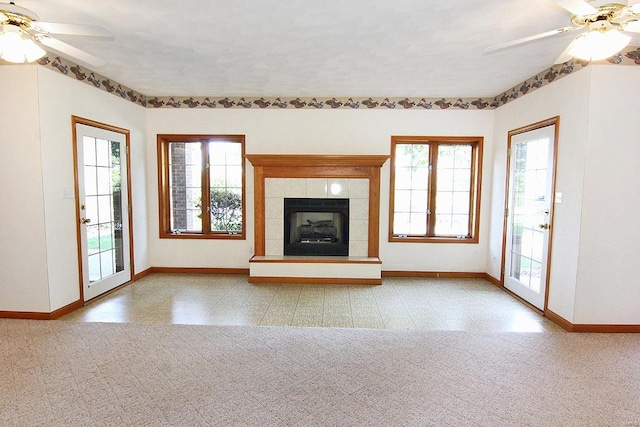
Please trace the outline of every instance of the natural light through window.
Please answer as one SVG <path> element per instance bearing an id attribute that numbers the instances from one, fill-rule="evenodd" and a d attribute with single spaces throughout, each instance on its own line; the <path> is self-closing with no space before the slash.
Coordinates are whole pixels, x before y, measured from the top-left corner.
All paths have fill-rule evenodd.
<path id="1" fill-rule="evenodd" d="M 482 137 L 397 137 L 393 136 L 391 149 L 392 157 L 390 208 L 390 241 L 452 241 L 477 242 L 477 229 L 479 186 L 480 181 L 479 166 L 481 159 Z"/>
<path id="2" fill-rule="evenodd" d="M 158 135 L 161 190 L 160 198 L 161 228 L 161 237 L 244 238 L 244 136 L 206 136 Z"/>

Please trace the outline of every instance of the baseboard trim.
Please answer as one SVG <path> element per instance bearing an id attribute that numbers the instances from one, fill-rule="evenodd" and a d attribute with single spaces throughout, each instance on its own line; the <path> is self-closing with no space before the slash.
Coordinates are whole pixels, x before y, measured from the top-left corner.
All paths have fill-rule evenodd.
<path id="1" fill-rule="evenodd" d="M 548 309 L 545 312 L 545 316 L 569 332 L 590 333 L 640 333 L 640 325 L 626 324 L 574 324 L 568 321 L 559 315 Z"/>
<path id="2" fill-rule="evenodd" d="M 249 275 L 249 268 L 194 268 L 172 267 L 151 267 L 146 271 L 150 272 L 145 274 L 158 273 L 168 273 L 175 274 L 173 273 L 184 274 L 244 274 Z"/>
<path id="3" fill-rule="evenodd" d="M 382 279 L 336 278 L 325 278 L 303 277 L 282 277 L 260 276 L 249 276 L 248 283 L 261 284 L 286 283 L 319 284 L 342 284 L 365 285 L 382 285 Z"/>
<path id="4" fill-rule="evenodd" d="M 441 272 L 419 271 L 386 271 L 384 269 L 381 273 L 382 277 L 412 277 L 435 278 L 485 278 L 486 273 L 466 272 Z"/>
<path id="5" fill-rule="evenodd" d="M 640 325 L 630 325 L 618 324 L 573 324 L 573 332 L 601 333 L 640 333 Z"/>
<path id="6" fill-rule="evenodd" d="M 484 279 L 488 281 L 496 286 L 503 289 L 504 285 L 500 280 L 495 278 L 489 274 L 488 273 L 484 273 Z"/>
<path id="7" fill-rule="evenodd" d="M 546 309 L 544 313 L 545 317 L 546 317 L 553 322 L 564 329 L 570 332 L 571 332 L 575 331 L 573 329 L 574 325 L 573 324 L 554 312 L 548 309 Z"/>
<path id="8" fill-rule="evenodd" d="M 50 313 L 50 319 L 53 320 L 57 319 L 65 315 L 70 313 L 75 310 L 82 307 L 84 303 L 80 300 L 76 300 L 78 301 L 73 302 Z"/>
<path id="9" fill-rule="evenodd" d="M 0 311 L 0 318 L 22 319 L 43 320 L 51 320 L 51 313 L 45 312 L 34 312 L 12 311 Z"/>
<path id="10" fill-rule="evenodd" d="M 134 274 L 133 279 L 134 282 L 141 279 L 146 276 L 152 273 L 153 272 L 151 267 L 139 272 L 141 273 Z"/>

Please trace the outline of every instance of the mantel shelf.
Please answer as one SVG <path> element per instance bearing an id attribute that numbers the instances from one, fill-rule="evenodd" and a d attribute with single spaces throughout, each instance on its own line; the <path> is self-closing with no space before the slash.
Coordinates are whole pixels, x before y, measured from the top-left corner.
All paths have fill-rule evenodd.
<path id="1" fill-rule="evenodd" d="M 247 154 L 246 157 L 254 166 L 271 167 L 285 167 L 294 166 L 317 167 L 347 166 L 354 167 L 380 167 L 389 159 L 390 155 L 311 155 L 289 154 Z"/>

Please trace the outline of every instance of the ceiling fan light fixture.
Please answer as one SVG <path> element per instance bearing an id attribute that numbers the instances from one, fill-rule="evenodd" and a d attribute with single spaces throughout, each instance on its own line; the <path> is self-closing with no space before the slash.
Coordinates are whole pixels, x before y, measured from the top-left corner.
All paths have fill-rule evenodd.
<path id="1" fill-rule="evenodd" d="M 19 63 L 32 62 L 44 56 L 47 53 L 41 48 L 30 38 L 25 38 L 22 30 L 18 27 L 14 25 L 2 25 L 0 35 L 0 58 L 8 62 Z"/>
<path id="2" fill-rule="evenodd" d="M 615 29 L 601 30 L 603 29 L 593 29 L 581 35 L 576 38 L 571 49 L 568 53 L 572 56 L 587 61 L 591 61 L 602 60 L 611 57 L 629 44 L 631 37 L 625 35 Z"/>
<path id="3" fill-rule="evenodd" d="M 33 40 L 29 39 L 24 39 L 23 44 L 23 52 L 27 63 L 28 62 L 33 62 L 43 57 L 46 53 L 46 51 L 37 45 Z"/>

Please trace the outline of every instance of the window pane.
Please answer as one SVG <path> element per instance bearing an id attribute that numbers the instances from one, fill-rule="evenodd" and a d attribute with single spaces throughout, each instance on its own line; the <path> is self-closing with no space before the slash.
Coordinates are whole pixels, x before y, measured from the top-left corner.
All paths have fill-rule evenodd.
<path id="1" fill-rule="evenodd" d="M 107 223 L 112 221 L 112 213 L 113 211 L 111 203 L 111 196 L 97 196 L 98 204 L 98 217 L 97 219 L 99 223 Z"/>
<path id="2" fill-rule="evenodd" d="M 395 189 L 412 189 L 412 167 L 397 167 L 395 173 L 396 171 L 395 180 Z"/>
<path id="3" fill-rule="evenodd" d="M 412 213 L 410 221 L 410 235 L 425 235 L 426 233 L 427 213 Z"/>
<path id="4" fill-rule="evenodd" d="M 452 213 L 459 214 L 469 214 L 470 198 L 470 192 L 453 192 L 452 209 Z"/>
<path id="5" fill-rule="evenodd" d="M 409 212 L 411 209 L 411 190 L 396 190 L 394 198 L 394 212 Z"/>
<path id="6" fill-rule="evenodd" d="M 396 144 L 396 167 L 407 166 L 427 166 L 429 163 L 429 144 Z"/>
<path id="7" fill-rule="evenodd" d="M 211 231 L 219 231 L 238 232 L 242 230 L 242 196 L 240 190 L 236 190 L 220 188 L 211 188 Z"/>
<path id="8" fill-rule="evenodd" d="M 103 251 L 113 249 L 114 245 L 113 232 L 113 223 L 108 223 L 106 224 L 101 224 L 99 228 L 100 238 L 100 250 Z"/>
<path id="9" fill-rule="evenodd" d="M 393 230 L 393 234 L 402 235 L 406 235 L 410 234 L 410 213 L 395 213 L 394 216 Z"/>
<path id="10" fill-rule="evenodd" d="M 98 166 L 102 166 L 106 167 L 110 166 L 111 153 L 110 150 L 110 145 L 109 141 L 101 139 L 96 139 L 96 163 Z"/>
<path id="11" fill-rule="evenodd" d="M 96 157 L 95 138 L 84 136 L 83 139 L 83 147 L 84 165 L 96 165 Z"/>
<path id="12" fill-rule="evenodd" d="M 86 229 L 87 240 L 88 254 L 91 255 L 99 252 L 100 248 L 99 237 L 99 225 L 89 225 Z"/>
<path id="13" fill-rule="evenodd" d="M 447 145 L 443 144 L 438 147 L 437 171 L 438 175 L 436 201 L 436 216 L 434 236 L 469 236 L 470 197 L 472 145 L 451 144 Z"/>
<path id="14" fill-rule="evenodd" d="M 469 215 L 452 215 L 452 225 L 451 234 L 457 236 L 469 236 Z"/>
<path id="15" fill-rule="evenodd" d="M 452 236 L 452 215 L 448 214 L 437 214 L 436 217 L 434 235 L 439 236 Z"/>
<path id="16" fill-rule="evenodd" d="M 211 165 L 242 165 L 242 148 L 240 143 L 223 141 L 214 141 L 208 143 L 208 147 Z"/>
<path id="17" fill-rule="evenodd" d="M 242 166 L 229 166 L 227 169 L 227 186 L 229 187 L 242 188 Z"/>
<path id="18" fill-rule="evenodd" d="M 411 191 L 411 212 L 416 213 L 414 212 L 419 212 L 426 213 L 428 205 L 428 191 L 418 190 L 420 191 Z"/>
<path id="19" fill-rule="evenodd" d="M 98 222 L 98 200 L 97 196 L 85 196 L 85 217 L 91 220 L 92 223 L 97 224 Z"/>
<path id="20" fill-rule="evenodd" d="M 101 279 L 100 256 L 99 254 L 96 254 L 88 256 L 89 282 L 93 282 L 97 281 Z"/>
<path id="21" fill-rule="evenodd" d="M 100 254 L 101 274 L 102 278 L 112 275 L 115 271 L 114 270 L 114 251 L 110 250 Z"/>
<path id="22" fill-rule="evenodd" d="M 429 144 L 395 144 L 395 173 L 393 234 L 402 235 L 426 235 L 427 223 L 427 212 L 429 196 Z"/>
<path id="23" fill-rule="evenodd" d="M 470 168 L 466 169 L 454 169 L 454 180 L 453 191 L 469 191 L 471 183 L 471 172 Z"/>
<path id="24" fill-rule="evenodd" d="M 438 191 L 436 197 L 436 214 L 445 213 L 453 213 L 453 193 L 449 192 L 442 192 Z"/>
<path id="25" fill-rule="evenodd" d="M 103 195 L 111 194 L 112 190 L 112 177 L 111 170 L 106 167 L 96 167 L 97 179 L 97 188 L 98 194 Z"/>
<path id="26" fill-rule="evenodd" d="M 438 156 L 437 167 L 440 169 L 447 168 L 449 169 L 454 167 L 455 151 L 455 145 L 444 145 L 442 144 L 438 146 Z"/>
<path id="27" fill-rule="evenodd" d="M 454 187 L 454 169 L 448 168 L 442 168 L 439 164 L 437 171 L 437 185 L 438 191 L 452 191 Z"/>
<path id="28" fill-rule="evenodd" d="M 242 144 L 235 142 L 216 141 L 208 143 L 210 168 L 210 231 L 237 233 L 242 231 L 242 180 L 243 176 L 242 157 Z"/>
<path id="29" fill-rule="evenodd" d="M 202 227 L 201 210 L 186 210 L 171 210 L 171 223 L 173 224 L 180 225 L 173 228 L 172 227 L 172 231 L 189 232 L 202 232 Z"/>
<path id="30" fill-rule="evenodd" d="M 396 168 L 401 167 L 407 167 L 412 165 L 412 144 L 397 144 L 396 147 L 396 153 L 395 164 Z"/>
<path id="31" fill-rule="evenodd" d="M 411 180 L 413 189 L 428 189 L 429 171 L 428 166 L 423 166 L 419 167 L 414 167 L 412 173 Z"/>
<path id="32" fill-rule="evenodd" d="M 92 166 L 84 166 L 84 183 L 85 195 L 97 195 L 97 178 L 96 167 Z"/>
<path id="33" fill-rule="evenodd" d="M 171 142 L 169 146 L 169 171 L 170 179 L 169 188 L 170 208 L 171 212 L 170 225 L 171 230 L 201 232 L 201 214 L 202 192 L 201 183 L 202 165 L 201 142 Z"/>
<path id="34" fill-rule="evenodd" d="M 455 153 L 454 168 L 463 168 L 465 169 L 470 168 L 471 164 L 472 152 L 472 147 L 469 145 L 455 145 Z"/>

